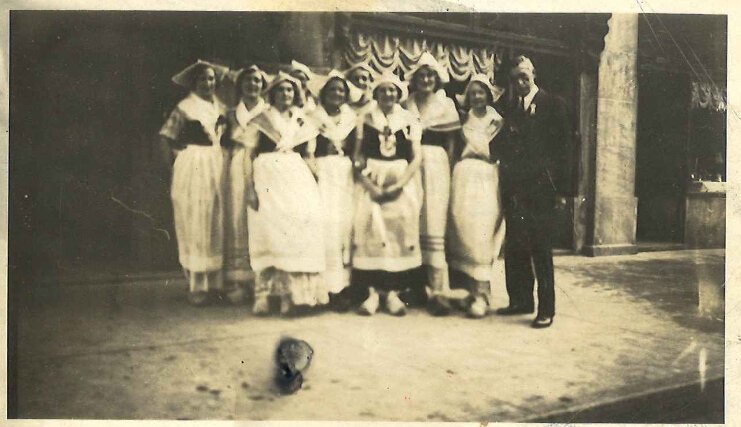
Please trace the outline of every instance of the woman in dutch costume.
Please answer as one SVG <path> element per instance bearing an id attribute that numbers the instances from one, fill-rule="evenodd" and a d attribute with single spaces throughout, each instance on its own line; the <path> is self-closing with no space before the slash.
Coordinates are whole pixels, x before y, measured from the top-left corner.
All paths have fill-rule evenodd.
<path id="1" fill-rule="evenodd" d="M 324 225 L 327 265 L 324 274 L 324 279 L 330 295 L 330 306 L 337 311 L 346 311 L 349 307 L 349 303 L 342 292 L 350 283 L 350 264 L 353 204 L 353 176 L 351 156 L 355 147 L 355 133 L 357 125 L 357 116 L 347 102 L 360 98 L 360 91 L 349 83 L 340 72 L 333 70 L 325 77 L 317 76 L 314 80 L 319 88 L 314 90 L 319 94 L 320 104 L 310 113 L 310 117 L 319 131 L 317 136 L 315 153 L 318 182 L 324 210 Z"/>
<path id="2" fill-rule="evenodd" d="M 420 137 L 421 131 L 417 118 L 398 104 L 407 96 L 407 86 L 391 73 L 384 73 L 374 83 L 373 95 L 378 103 L 362 117 L 358 127 L 355 161 L 357 187 L 354 225 L 353 282 L 354 296 L 363 302 L 359 310 L 360 314 L 372 315 L 378 308 L 380 300 L 379 291 L 383 294 L 386 310 L 393 315 L 403 315 L 406 311 L 405 305 L 400 298 L 400 294 L 407 291 L 410 284 L 410 274 L 421 265 L 422 258 L 419 243 L 419 221 L 422 193 L 420 177 L 418 173 L 421 157 Z"/>
<path id="3" fill-rule="evenodd" d="M 446 315 L 450 309 L 446 294 L 449 290 L 449 279 L 445 248 L 445 240 L 450 190 L 450 165 L 460 124 L 459 116 L 453 100 L 447 97 L 441 86 L 449 80 L 448 71 L 428 52 L 424 52 L 415 66 L 407 74 L 407 79 L 411 85 L 411 95 L 404 105 L 412 113 L 419 116 L 423 128 L 422 141 L 422 177 L 424 192 L 424 197 L 420 227 L 423 262 L 426 271 L 420 273 L 420 280 L 427 284 L 430 297 L 428 301 L 428 309 L 432 315 Z"/>
<path id="4" fill-rule="evenodd" d="M 190 94 L 179 102 L 160 131 L 163 147 L 168 147 L 168 155 L 173 155 L 171 195 L 179 257 L 189 288 L 189 301 L 194 305 L 200 306 L 208 302 L 210 293 L 223 291 L 223 179 L 225 151 L 221 145 L 222 136 L 226 128 L 226 108 L 214 95 L 217 83 L 228 72 L 225 67 L 199 60 L 172 78 L 173 82 L 190 90 Z"/>
<path id="5" fill-rule="evenodd" d="M 253 119 L 250 125 L 257 128 L 257 140 L 252 155 L 252 175 L 248 182 L 250 210 L 248 214 L 249 249 L 251 265 L 255 272 L 255 302 L 252 311 L 259 316 L 270 313 L 269 296 L 280 298 L 280 314 L 289 314 L 296 306 L 311 307 L 328 303 L 328 294 L 322 275 L 326 267 L 321 199 L 318 186 L 312 171 L 317 131 L 301 108 L 301 83 L 287 74 L 280 72 L 265 89 L 271 106 Z"/>
<path id="6" fill-rule="evenodd" d="M 315 94 L 311 89 L 312 85 L 308 84 L 315 80 L 318 76 L 306 65 L 292 59 L 289 74 L 301 83 L 301 95 L 304 101 L 303 108 L 306 113 L 313 111 L 317 105 Z"/>
<path id="7" fill-rule="evenodd" d="M 500 135 L 505 119 L 491 106 L 501 95 L 503 90 L 492 85 L 486 75 L 479 74 L 472 77 L 459 101 L 467 112 L 463 117 L 462 137 L 464 143 L 460 161 L 455 164 L 453 170 L 448 242 L 449 258 L 451 269 L 451 287 L 466 289 L 469 293 L 467 308 L 469 316 L 476 318 L 484 317 L 488 312 L 490 304 L 491 281 L 493 264 L 500 255 L 504 241 L 505 227 L 500 195 L 498 166 L 490 153 L 490 144 Z"/>
<path id="8" fill-rule="evenodd" d="M 354 86 L 359 89 L 361 94 L 359 98 L 349 103 L 350 107 L 360 116 L 373 107 L 375 103 L 372 92 L 373 81 L 377 74 L 367 63 L 363 62 L 353 65 L 344 71 L 345 78 Z"/>
<path id="9" fill-rule="evenodd" d="M 228 296 L 232 302 L 237 303 L 243 300 L 249 283 L 255 278 L 250 265 L 247 223 L 247 197 L 254 197 L 254 192 L 248 192 L 246 184 L 251 173 L 251 156 L 257 137 L 257 128 L 248 126 L 255 117 L 263 112 L 269 105 L 262 99 L 262 92 L 267 86 L 267 77 L 259 67 L 253 65 L 239 72 L 236 81 L 236 89 L 239 101 L 236 107 L 227 114 L 229 126 L 228 136 L 230 152 L 226 186 L 225 233 L 225 275 L 226 287 L 229 291 Z"/>

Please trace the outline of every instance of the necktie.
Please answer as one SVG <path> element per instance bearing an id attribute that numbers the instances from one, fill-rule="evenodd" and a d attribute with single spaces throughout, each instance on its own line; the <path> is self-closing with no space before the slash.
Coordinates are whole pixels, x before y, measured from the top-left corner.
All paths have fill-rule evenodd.
<path id="1" fill-rule="evenodd" d="M 521 97 L 520 102 L 520 110 L 521 112 L 525 112 L 525 104 L 524 97 Z"/>

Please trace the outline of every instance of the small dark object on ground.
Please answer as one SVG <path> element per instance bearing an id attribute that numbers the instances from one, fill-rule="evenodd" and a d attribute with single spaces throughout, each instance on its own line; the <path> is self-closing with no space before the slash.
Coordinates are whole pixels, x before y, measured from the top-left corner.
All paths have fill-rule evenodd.
<path id="1" fill-rule="evenodd" d="M 310 345 L 305 341 L 292 338 L 284 338 L 280 341 L 276 354 L 276 362 L 278 369 L 276 375 L 276 382 L 282 392 L 290 394 L 294 393 L 300 389 L 303 383 L 303 377 L 302 373 L 309 368 L 314 352 Z"/>

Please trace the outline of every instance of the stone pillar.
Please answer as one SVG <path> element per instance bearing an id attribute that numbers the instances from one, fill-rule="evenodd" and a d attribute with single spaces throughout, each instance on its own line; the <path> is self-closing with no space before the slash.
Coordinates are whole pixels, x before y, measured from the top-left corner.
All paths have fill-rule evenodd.
<path id="1" fill-rule="evenodd" d="M 605 38 L 605 46 L 600 59 L 598 87 L 595 174 L 590 216 L 592 220 L 587 234 L 591 237 L 584 251 L 591 256 L 636 253 L 637 198 L 635 194 L 636 138 L 637 106 L 637 62 L 638 14 L 613 14 L 608 22 L 609 30 Z"/>
<path id="2" fill-rule="evenodd" d="M 582 252 L 587 244 L 592 241 L 589 226 L 592 222 L 590 216 L 594 186 L 595 155 L 597 114 L 597 100 L 598 96 L 596 66 L 592 67 L 587 67 L 580 73 L 578 81 L 579 95 L 579 110 L 578 133 L 580 137 L 576 196 L 573 201 L 573 250 L 578 253 Z"/>
<path id="3" fill-rule="evenodd" d="M 315 71 L 328 71 L 332 66 L 332 55 L 334 51 L 335 35 L 335 22 L 334 13 L 324 12 L 291 12 L 286 14 L 281 27 L 275 29 L 279 42 L 280 62 L 287 64 L 293 59 L 305 64 Z"/>

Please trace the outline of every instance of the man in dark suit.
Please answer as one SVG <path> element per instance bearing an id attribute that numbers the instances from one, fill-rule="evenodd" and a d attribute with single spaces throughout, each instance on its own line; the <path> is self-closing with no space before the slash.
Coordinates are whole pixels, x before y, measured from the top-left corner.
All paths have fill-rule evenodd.
<path id="1" fill-rule="evenodd" d="M 497 309 L 497 314 L 504 315 L 531 314 L 535 311 L 533 292 L 535 276 L 538 283 L 537 293 L 538 297 L 537 315 L 531 325 L 535 328 L 545 328 L 552 324 L 555 313 L 555 302 L 552 240 L 557 190 L 556 184 L 563 181 L 559 178 L 565 168 L 564 159 L 569 145 L 570 131 L 565 105 L 562 99 L 548 93 L 535 84 L 535 68 L 527 57 L 521 56 L 516 58 L 510 74 L 515 92 L 510 103 L 505 107 L 506 135 L 492 142 L 492 152 L 500 160 L 500 183 L 506 222 L 505 262 L 506 286 L 510 302 L 508 307 Z"/>

